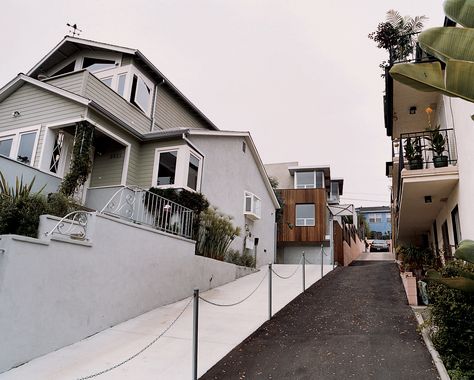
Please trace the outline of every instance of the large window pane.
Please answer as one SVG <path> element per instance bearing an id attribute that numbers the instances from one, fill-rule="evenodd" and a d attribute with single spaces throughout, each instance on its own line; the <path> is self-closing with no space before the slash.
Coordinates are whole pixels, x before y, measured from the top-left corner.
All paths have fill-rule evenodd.
<path id="1" fill-rule="evenodd" d="M 20 135 L 20 140 L 19 147 L 17 155 L 17 160 L 23 163 L 30 164 L 32 163 L 33 149 L 36 137 L 36 132 L 31 132 L 29 133 L 25 133 Z"/>
<path id="2" fill-rule="evenodd" d="M 150 89 L 141 78 L 134 75 L 132 85 L 131 98 L 131 102 L 139 107 L 146 112 L 148 109 L 149 102 L 151 91 Z"/>
<path id="3" fill-rule="evenodd" d="M 314 173 L 316 174 L 316 188 L 325 188 L 324 179 L 324 172 L 319 171 L 319 172 Z"/>
<path id="4" fill-rule="evenodd" d="M 297 204 L 296 207 L 296 226 L 314 226 L 315 224 L 315 205 L 313 204 Z"/>
<path id="5" fill-rule="evenodd" d="M 315 187 L 314 178 L 314 172 L 312 171 L 310 172 L 297 172 L 295 173 L 296 177 L 296 188 L 313 188 Z"/>
<path id="6" fill-rule="evenodd" d="M 157 181 L 157 185 L 171 185 L 175 183 L 176 168 L 177 156 L 178 151 L 172 151 L 168 152 L 164 152 L 160 153 L 159 160 L 158 177 Z"/>
<path id="7" fill-rule="evenodd" d="M 127 74 L 120 74 L 118 77 L 118 85 L 117 92 L 120 94 L 118 95 L 124 96 L 125 89 L 126 75 Z"/>
<path id="8" fill-rule="evenodd" d="M 187 186 L 193 190 L 197 190 L 198 173 L 199 169 L 199 159 L 192 154 L 190 154 L 189 166 L 188 171 L 188 175 Z"/>
<path id="9" fill-rule="evenodd" d="M 85 57 L 83 63 L 83 70 L 84 68 L 93 73 L 98 71 L 115 67 L 115 61 L 103 59 L 91 58 Z"/>
<path id="10" fill-rule="evenodd" d="M 100 80 L 109 87 L 112 87 L 112 80 L 113 78 L 111 77 L 107 77 L 109 78 L 104 78 Z"/>
<path id="11" fill-rule="evenodd" d="M 10 156 L 13 139 L 11 138 L 8 139 L 0 140 L 0 155 L 7 156 L 7 157 Z"/>

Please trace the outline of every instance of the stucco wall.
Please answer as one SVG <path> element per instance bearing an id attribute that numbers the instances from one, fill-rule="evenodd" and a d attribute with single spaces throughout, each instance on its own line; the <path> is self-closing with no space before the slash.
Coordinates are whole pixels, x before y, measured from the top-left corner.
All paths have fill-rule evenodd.
<path id="1" fill-rule="evenodd" d="M 304 250 L 305 254 L 306 261 L 312 264 L 321 264 L 321 260 L 323 260 L 323 265 L 332 265 L 331 254 L 331 250 L 329 246 L 323 246 L 323 255 L 321 252 L 321 246 L 288 246 L 286 247 L 282 247 L 278 249 L 277 263 L 284 264 L 299 264 Z"/>
<path id="2" fill-rule="evenodd" d="M 356 241 L 354 241 L 351 237 L 351 243 L 350 247 L 349 245 L 345 240 L 343 243 L 344 258 L 344 262 L 343 264 L 344 266 L 348 266 L 351 262 L 357 259 L 364 250 L 364 243 L 357 238 L 356 237 Z"/>
<path id="3" fill-rule="evenodd" d="M 290 173 L 288 169 L 289 167 L 298 165 L 298 162 L 287 162 L 284 163 L 265 164 L 265 168 L 269 176 L 274 177 L 278 179 L 278 189 L 294 189 L 294 177 Z"/>
<path id="4" fill-rule="evenodd" d="M 74 241 L 41 240 L 3 234 L 0 238 L 0 365 L 0 372 L 21 364 L 36 357 L 73 343 L 104 329 L 158 307 L 190 296 L 195 287 L 205 290 L 234 280 L 240 273 L 235 265 L 217 261 L 194 255 L 194 242 L 110 218 L 97 216 L 91 223 L 90 242 L 86 244 Z M 40 231 L 49 231 L 56 221 L 42 216 Z"/>

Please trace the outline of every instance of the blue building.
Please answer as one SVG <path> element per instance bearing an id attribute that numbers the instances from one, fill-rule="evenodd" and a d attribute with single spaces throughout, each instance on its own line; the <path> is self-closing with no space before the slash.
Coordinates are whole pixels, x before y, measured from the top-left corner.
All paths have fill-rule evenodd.
<path id="1" fill-rule="evenodd" d="M 376 239 L 391 238 L 391 210 L 389 206 L 380 206 L 376 207 L 361 207 L 356 209 L 359 220 L 360 220 L 361 215 L 367 222 L 372 235 L 367 237 L 369 238 Z"/>

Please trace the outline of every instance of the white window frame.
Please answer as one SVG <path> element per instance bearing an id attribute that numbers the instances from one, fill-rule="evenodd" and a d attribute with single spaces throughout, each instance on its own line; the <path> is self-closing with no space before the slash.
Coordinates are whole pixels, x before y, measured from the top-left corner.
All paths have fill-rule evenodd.
<path id="1" fill-rule="evenodd" d="M 311 203 L 302 203 L 300 204 L 295 204 L 295 226 L 300 227 L 312 227 L 316 225 L 316 208 L 315 204 Z M 297 207 L 301 205 L 312 205 L 314 213 L 312 218 L 298 218 L 297 211 Z M 303 221 L 300 224 L 299 221 Z M 312 221 L 312 222 L 309 221 L 313 220 Z"/>
<path id="2" fill-rule="evenodd" d="M 31 161 L 29 164 L 24 164 L 30 166 L 35 167 L 39 137 L 41 133 L 41 125 L 34 125 L 34 126 L 15 129 L 3 132 L 0 133 L 0 140 L 12 138 L 12 144 L 9 157 L 10 158 L 18 162 L 17 157 L 20 144 L 21 135 L 36 132 L 35 140 L 33 145 Z"/>
<path id="3" fill-rule="evenodd" d="M 151 187 L 156 187 L 164 189 L 169 188 L 182 188 L 192 192 L 199 192 L 201 187 L 203 155 L 192 149 L 187 145 L 173 145 L 175 146 L 170 146 L 155 148 L 155 153 L 153 170 L 152 174 Z M 170 185 L 157 185 L 157 180 L 159 165 L 160 153 L 172 152 L 170 151 L 177 151 L 176 169 L 175 176 L 175 183 Z M 187 186 L 190 154 L 196 157 L 199 161 L 197 181 L 197 188 L 193 189 Z"/>
<path id="4" fill-rule="evenodd" d="M 244 197 L 243 210 L 244 215 L 250 219 L 255 220 L 261 219 L 261 199 L 253 193 L 249 191 L 245 191 L 244 193 Z M 249 197 L 251 201 L 250 204 L 250 210 L 247 209 L 247 199 L 249 199 Z"/>
<path id="5" fill-rule="evenodd" d="M 325 180 L 323 171 L 313 170 L 303 170 L 295 172 L 294 177 L 294 189 L 307 189 L 312 188 L 310 189 L 319 188 L 325 188 L 324 184 Z M 305 184 L 304 186 L 298 187 L 298 183 L 297 179 L 298 173 L 307 173 L 312 171 L 313 175 L 313 183 L 311 184 Z M 322 185 L 321 187 L 317 187 L 317 175 L 323 176 L 322 177 Z"/>
<path id="6" fill-rule="evenodd" d="M 368 215 L 368 219 L 369 223 L 382 223 L 382 214 L 380 213 L 371 213 Z M 373 219 L 373 221 L 370 220 Z"/>

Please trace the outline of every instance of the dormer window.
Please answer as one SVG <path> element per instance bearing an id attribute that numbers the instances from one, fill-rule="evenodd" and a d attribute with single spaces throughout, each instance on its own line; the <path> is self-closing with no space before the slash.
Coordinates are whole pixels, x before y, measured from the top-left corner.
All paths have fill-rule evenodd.
<path id="1" fill-rule="evenodd" d="M 136 75 L 133 75 L 133 78 L 131 92 L 131 96 L 130 98 L 131 102 L 137 106 L 145 112 L 147 112 L 149 107 L 150 100 L 151 94 L 151 90 L 142 78 Z"/>
<path id="2" fill-rule="evenodd" d="M 320 171 L 302 171 L 298 172 L 295 172 L 295 189 L 318 188 L 324 188 L 324 173 Z"/>
<path id="3" fill-rule="evenodd" d="M 92 73 L 93 73 L 104 70 L 114 68 L 116 65 L 115 61 L 111 60 L 95 58 L 84 57 L 83 62 L 82 68 L 87 70 Z"/>

